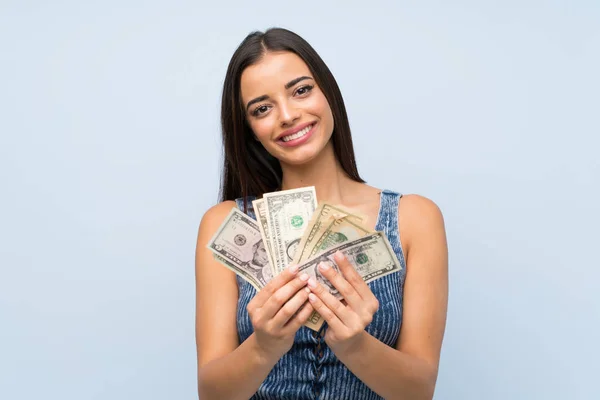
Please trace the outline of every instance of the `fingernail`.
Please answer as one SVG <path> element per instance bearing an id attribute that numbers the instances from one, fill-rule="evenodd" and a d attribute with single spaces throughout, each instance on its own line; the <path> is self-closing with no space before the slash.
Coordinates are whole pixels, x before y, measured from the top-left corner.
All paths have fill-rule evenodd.
<path id="1" fill-rule="evenodd" d="M 311 291 L 309 288 L 305 287 L 304 290 L 308 293 L 309 293 L 310 295 Z"/>
<path id="2" fill-rule="evenodd" d="M 309 296 L 308 295 L 310 301 L 312 302 L 316 301 L 317 297 L 312 293 L 310 293 Z"/>
<path id="3" fill-rule="evenodd" d="M 306 281 L 310 278 L 309 277 L 307 273 L 302 273 L 300 276 L 300 280 L 302 281 Z"/>
<path id="4" fill-rule="evenodd" d="M 336 261 L 342 261 L 344 259 L 344 255 L 342 254 L 340 250 L 338 250 L 334 253 L 334 257 Z"/>
<path id="5" fill-rule="evenodd" d="M 298 265 L 293 265 L 289 267 L 289 271 L 293 274 L 297 273 L 298 271 Z"/>
<path id="6" fill-rule="evenodd" d="M 308 281 L 308 286 L 312 288 L 316 288 L 317 287 L 317 283 L 314 277 L 311 277 Z"/>
<path id="7" fill-rule="evenodd" d="M 322 262 L 319 264 L 319 268 L 323 271 L 327 271 L 330 267 L 326 264 Z"/>

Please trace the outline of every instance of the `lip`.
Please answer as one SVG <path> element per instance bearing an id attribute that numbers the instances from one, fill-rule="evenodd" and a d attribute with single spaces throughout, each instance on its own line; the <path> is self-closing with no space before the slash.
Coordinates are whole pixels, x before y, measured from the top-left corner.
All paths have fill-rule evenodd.
<path id="1" fill-rule="evenodd" d="M 277 140 L 281 140 L 283 137 L 294 134 L 309 126 L 313 124 L 316 124 L 316 121 L 312 121 L 297 126 L 289 129 L 280 134 L 276 139 Z"/>
<path id="2" fill-rule="evenodd" d="M 313 127 L 303 136 L 299 138 L 284 142 L 283 140 L 277 140 L 278 144 L 283 147 L 294 147 L 302 144 L 309 140 L 312 135 L 316 130 L 318 126 L 318 122 L 313 122 L 301 125 L 299 127 L 289 131 L 292 133 L 286 133 L 279 136 L 281 138 L 287 135 L 295 133 L 313 124 Z"/>

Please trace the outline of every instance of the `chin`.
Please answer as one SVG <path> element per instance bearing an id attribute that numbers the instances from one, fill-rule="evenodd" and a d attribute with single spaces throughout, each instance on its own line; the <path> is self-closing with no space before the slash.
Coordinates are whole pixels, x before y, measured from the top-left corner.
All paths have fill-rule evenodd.
<path id="1" fill-rule="evenodd" d="M 297 166 L 309 163 L 318 157 L 320 154 L 325 152 L 330 141 L 326 143 L 317 145 L 313 143 L 304 145 L 293 150 L 284 149 L 282 152 L 279 148 L 276 157 L 281 163 Z"/>
<path id="2" fill-rule="evenodd" d="M 290 165 L 303 165 L 308 163 L 317 158 L 319 152 L 315 151 L 299 151 L 298 154 L 290 155 L 286 155 L 278 160 L 281 162 Z"/>

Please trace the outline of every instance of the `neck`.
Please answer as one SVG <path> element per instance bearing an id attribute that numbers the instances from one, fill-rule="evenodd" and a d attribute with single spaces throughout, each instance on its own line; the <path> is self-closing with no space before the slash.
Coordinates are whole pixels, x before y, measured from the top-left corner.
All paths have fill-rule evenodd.
<path id="1" fill-rule="evenodd" d="M 332 143 L 330 142 L 313 161 L 302 165 L 290 165 L 282 163 L 282 190 L 290 189 L 309 186 L 314 186 L 319 200 L 336 203 L 342 203 L 346 194 L 356 182 L 349 178 L 344 171 L 335 156 Z"/>

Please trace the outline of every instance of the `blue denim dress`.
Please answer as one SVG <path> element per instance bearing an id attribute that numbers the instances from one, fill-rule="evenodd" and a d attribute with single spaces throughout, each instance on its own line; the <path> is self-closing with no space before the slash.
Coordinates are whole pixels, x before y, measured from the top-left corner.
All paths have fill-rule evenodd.
<path id="1" fill-rule="evenodd" d="M 293 346 L 277 363 L 252 397 L 251 400 L 276 400 L 287 399 L 291 400 L 316 399 L 328 400 L 365 399 L 382 399 L 354 375 L 345 365 L 341 363 L 325 343 L 324 338 L 327 327 L 325 322 L 318 333 L 302 326 L 296 334 Z M 372 322 L 366 329 L 369 334 L 391 347 L 395 347 L 399 334 L 402 318 L 403 285 L 406 273 L 406 265 L 398 230 L 398 205 L 401 194 L 384 189 L 380 197 L 380 205 L 376 229 L 385 233 L 402 267 L 401 271 L 389 275 L 369 283 L 370 288 L 379 301 L 379 310 L 374 314 Z M 254 331 L 246 308 L 249 302 L 257 293 L 253 286 L 238 277 L 237 329 L 240 343 L 246 340 Z M 244 210 L 244 202 L 249 216 L 256 219 L 251 203 L 254 197 L 243 199 L 235 199 L 239 209 Z"/>

